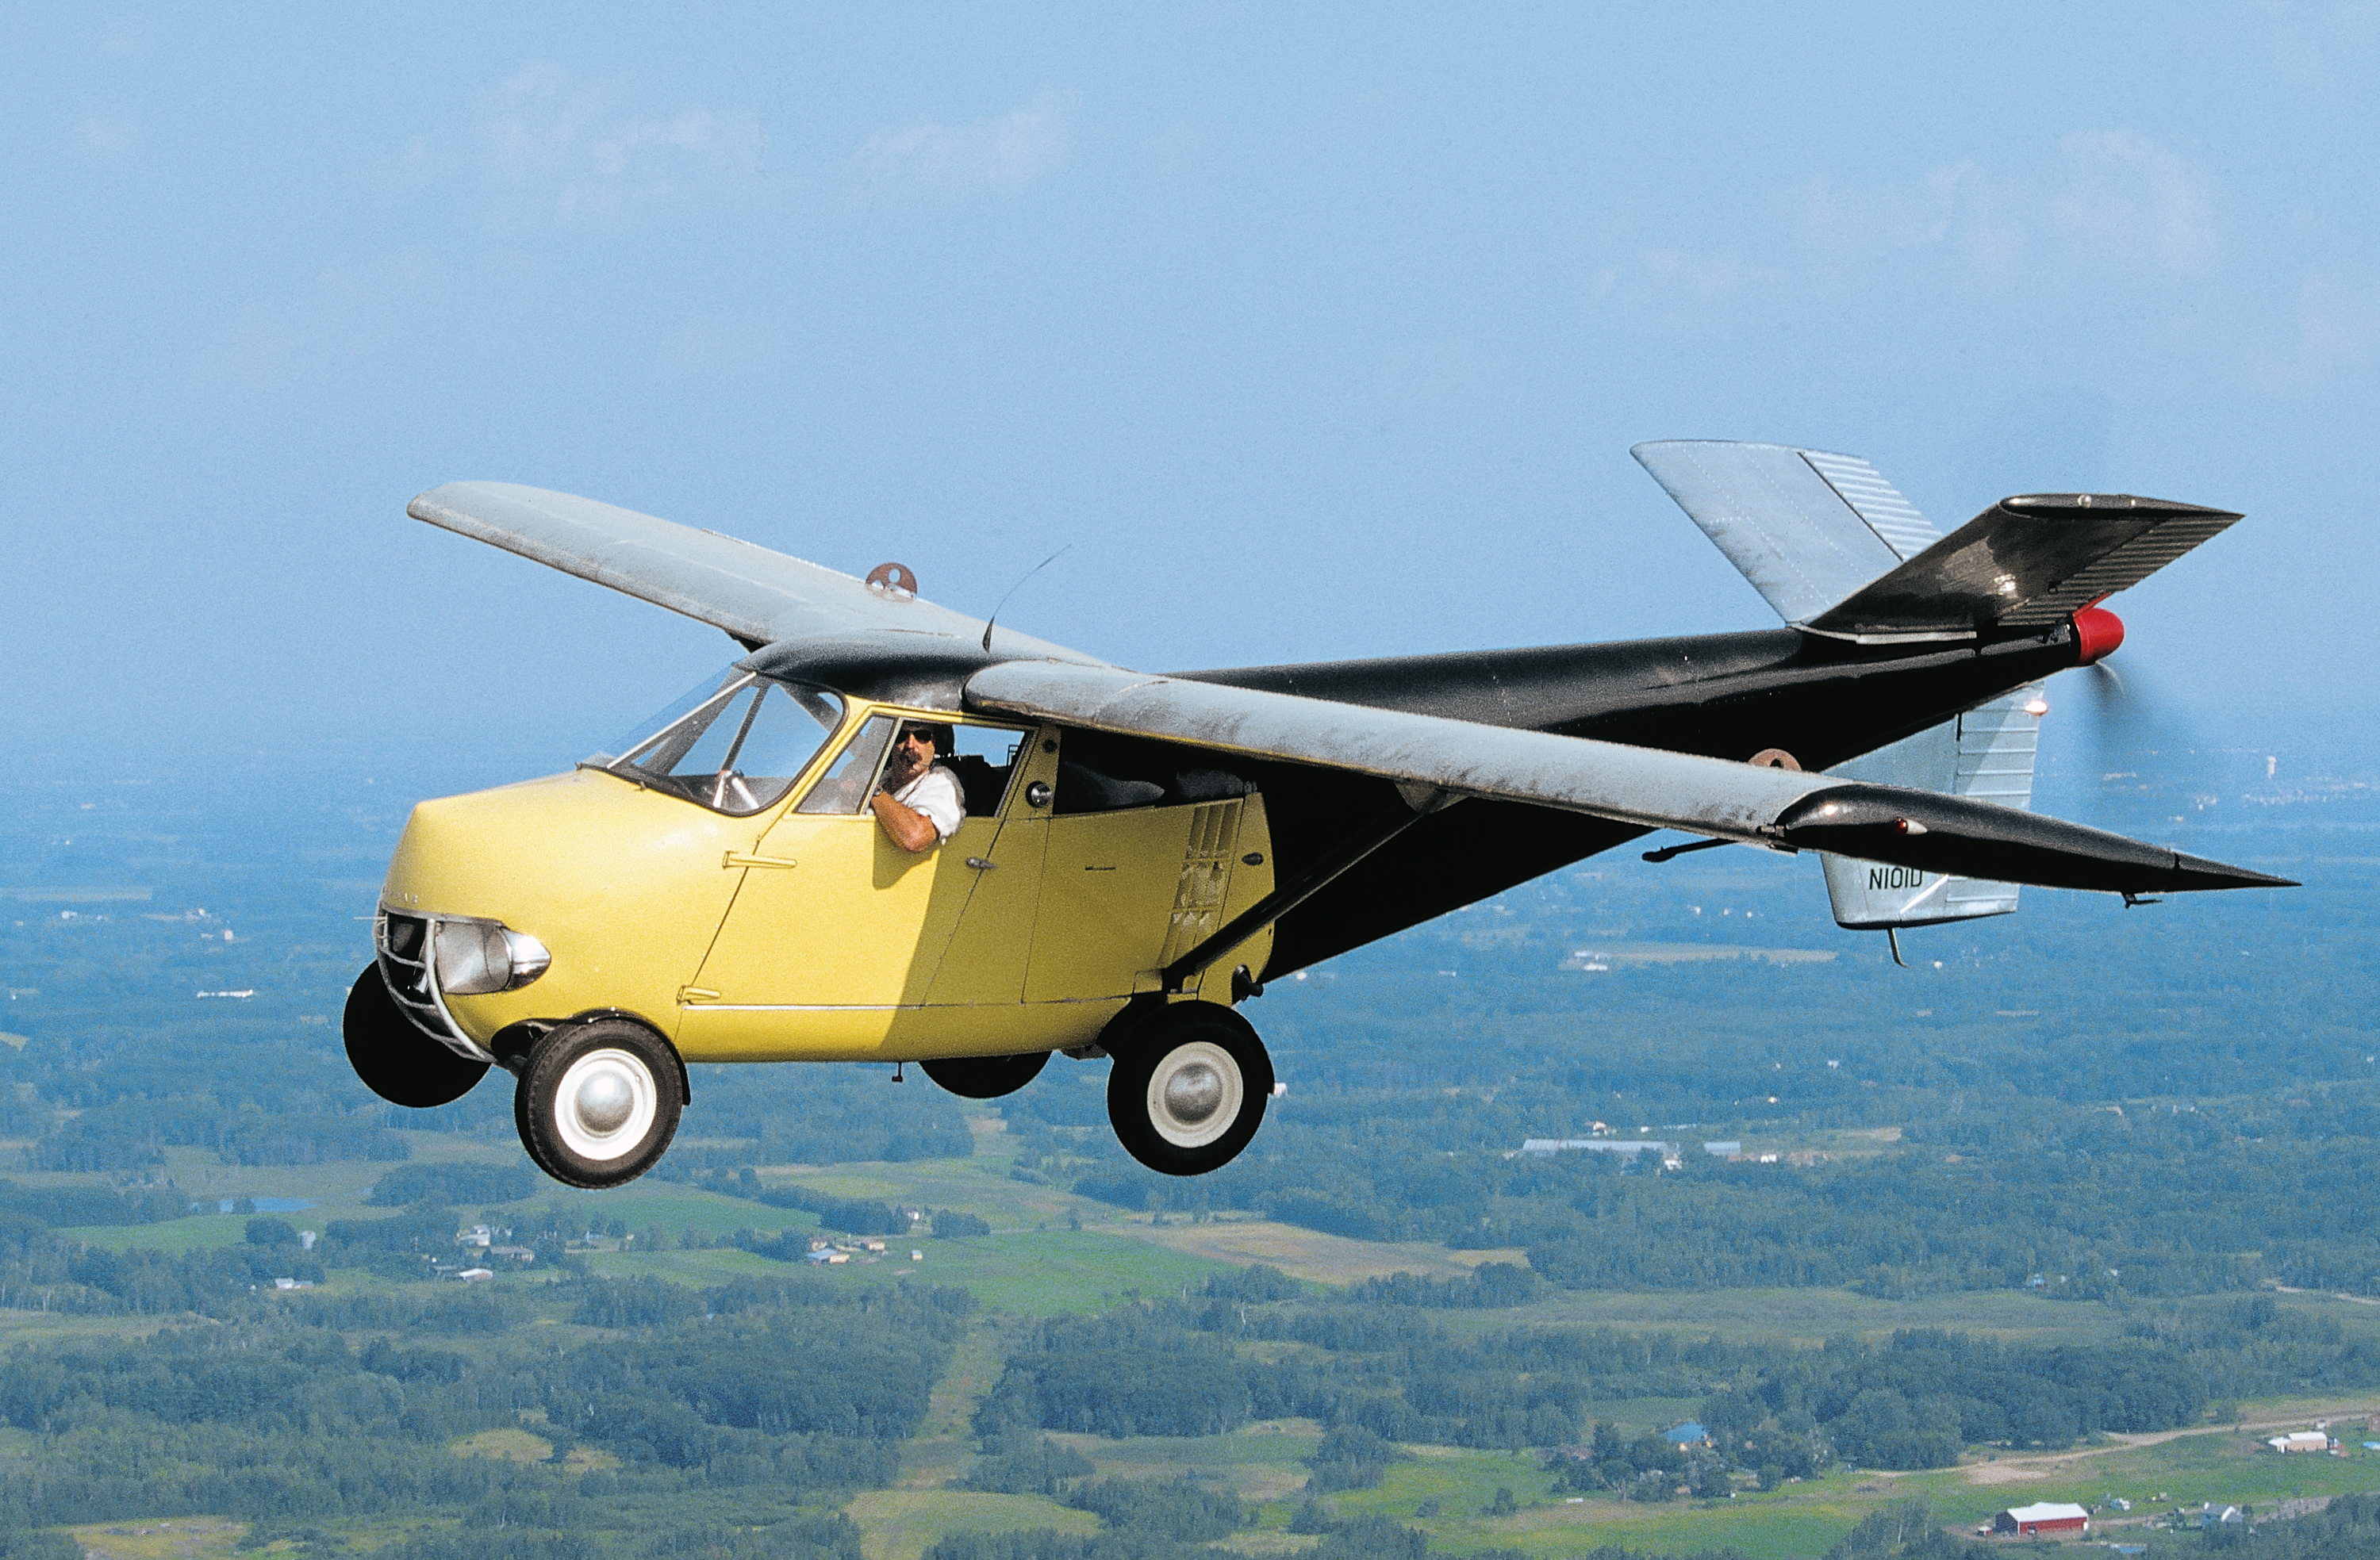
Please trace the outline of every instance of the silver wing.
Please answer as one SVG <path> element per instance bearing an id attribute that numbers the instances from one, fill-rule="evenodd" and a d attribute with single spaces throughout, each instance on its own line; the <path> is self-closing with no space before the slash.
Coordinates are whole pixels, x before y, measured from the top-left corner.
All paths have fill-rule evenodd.
<path id="1" fill-rule="evenodd" d="M 2283 880 L 1968 797 L 1848 780 L 1719 759 L 1101 668 L 1011 660 L 976 672 L 965 685 L 968 707 L 1373 776 L 1410 789 L 1544 805 L 1633 824 L 1778 847 L 1823 851 L 1892 865 L 2040 886 L 2138 893 L 2282 884 Z"/>
<path id="2" fill-rule="evenodd" d="M 493 545 L 720 628 L 750 648 L 792 638 L 884 636 L 888 656 L 897 645 L 911 652 L 977 644 L 986 623 L 917 598 L 872 587 L 860 579 L 726 536 L 569 494 L 505 483 L 457 481 L 420 493 L 407 507 L 412 517 Z M 999 642 L 1002 653 L 1103 664 L 1087 656 L 1002 629 Z"/>

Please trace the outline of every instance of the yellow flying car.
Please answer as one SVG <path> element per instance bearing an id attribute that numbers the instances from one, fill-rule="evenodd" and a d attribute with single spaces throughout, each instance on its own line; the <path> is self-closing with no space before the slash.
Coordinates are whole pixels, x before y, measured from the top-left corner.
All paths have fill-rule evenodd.
<path id="1" fill-rule="evenodd" d="M 749 653 L 630 741 L 561 775 L 416 806 L 388 871 L 375 922 L 376 958 L 349 993 L 344 1038 L 358 1076 L 389 1101 L 425 1108 L 461 1097 L 494 1065 L 516 1074 L 516 1118 L 526 1150 L 554 1179 L 591 1189 L 629 1181 L 662 1156 L 690 1098 L 687 1062 L 914 1061 L 940 1086 L 980 1099 L 1022 1088 L 1055 1053 L 1111 1059 L 1109 1112 L 1123 1145 L 1152 1169 L 1188 1176 L 1225 1164 L 1252 1140 L 1277 1085 L 1263 1043 L 1235 1008 L 1279 976 L 1654 829 L 1892 865 L 1893 902 L 1836 901 L 1844 925 L 1892 928 L 2011 909 L 2017 882 L 2139 893 L 2279 882 L 1986 801 L 1959 780 L 1970 727 L 2001 745 L 2037 680 L 2110 650 L 2121 629 L 2095 602 L 2236 519 L 2223 512 L 2105 494 L 2009 499 L 1943 539 L 1888 488 L 1829 478 L 1846 460 L 1774 445 L 1643 445 L 1638 453 L 1734 558 L 1748 492 L 1765 504 L 1766 544 L 1802 555 L 1788 586 L 1753 574 L 1791 626 L 1704 638 L 1149 677 L 928 603 L 899 564 L 857 579 L 730 538 L 566 495 L 495 483 L 456 483 L 417 497 L 411 514 L 716 624 Z M 1935 789 L 1820 772 L 1878 751 L 1940 755 L 1953 758 Z M 1677 452 L 1743 490 L 1679 492 Z"/>

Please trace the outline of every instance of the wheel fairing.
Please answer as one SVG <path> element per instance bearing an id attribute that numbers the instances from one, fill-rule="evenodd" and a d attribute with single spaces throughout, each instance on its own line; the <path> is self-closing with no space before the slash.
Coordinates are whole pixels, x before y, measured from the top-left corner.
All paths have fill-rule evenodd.
<path id="1" fill-rule="evenodd" d="M 377 962 L 366 968 L 352 986 L 343 1012 L 342 1029 L 347 1058 L 358 1078 L 383 1100 L 411 1108 L 429 1108 L 451 1103 L 469 1093 L 489 1070 L 489 1063 L 468 1059 L 423 1032 L 395 1005 Z"/>

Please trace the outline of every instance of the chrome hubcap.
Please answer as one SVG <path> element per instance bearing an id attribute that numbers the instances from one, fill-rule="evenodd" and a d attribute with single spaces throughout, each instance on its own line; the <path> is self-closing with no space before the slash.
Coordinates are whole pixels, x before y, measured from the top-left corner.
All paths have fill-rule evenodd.
<path id="1" fill-rule="evenodd" d="M 553 1128 L 565 1145 L 581 1159 L 601 1163 L 618 1161 L 637 1152 L 651 1133 L 659 1114 L 659 1084 L 643 1059 L 625 1050 L 609 1047 L 592 1051 L 571 1063 L 554 1091 Z"/>
<path id="2" fill-rule="evenodd" d="M 1166 1082 L 1165 1101 L 1168 1111 L 1178 1122 L 1201 1123 L 1211 1118 L 1222 1103 L 1225 1088 L 1221 1074 L 1202 1061 L 1183 1067 L 1172 1073 Z"/>
<path id="3" fill-rule="evenodd" d="M 1158 1136 L 1175 1148 L 1202 1148 L 1227 1135 L 1240 1120 L 1245 1105 L 1245 1082 L 1237 1060 L 1221 1046 L 1197 1039 L 1168 1050 L 1152 1071 L 1147 1095 L 1148 1117 Z"/>
<path id="4" fill-rule="evenodd" d="M 604 1069 L 587 1077 L 579 1085 L 572 1104 L 581 1128 L 591 1134 L 605 1135 L 614 1132 L 628 1120 L 636 1102 L 629 1080 L 615 1069 Z"/>

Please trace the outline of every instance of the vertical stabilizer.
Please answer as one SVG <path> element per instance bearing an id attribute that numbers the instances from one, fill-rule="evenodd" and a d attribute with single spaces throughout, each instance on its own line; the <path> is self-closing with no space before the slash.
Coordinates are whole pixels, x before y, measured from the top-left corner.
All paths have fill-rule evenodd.
<path id="1" fill-rule="evenodd" d="M 2037 748 L 2041 685 L 2035 683 L 1831 771 L 1848 778 L 1964 796 L 2018 809 L 2029 809 Z M 1821 858 L 1837 923 L 1849 929 L 1892 929 L 2008 913 L 2017 909 L 2019 889 L 2014 886 L 1827 855 Z"/>
<path id="2" fill-rule="evenodd" d="M 1774 444 L 1715 441 L 1661 441 L 1637 444 L 1631 452 L 1788 623 L 1801 623 L 1854 594 L 1938 540 L 1941 533 L 1867 462 L 1857 457 Z"/>

